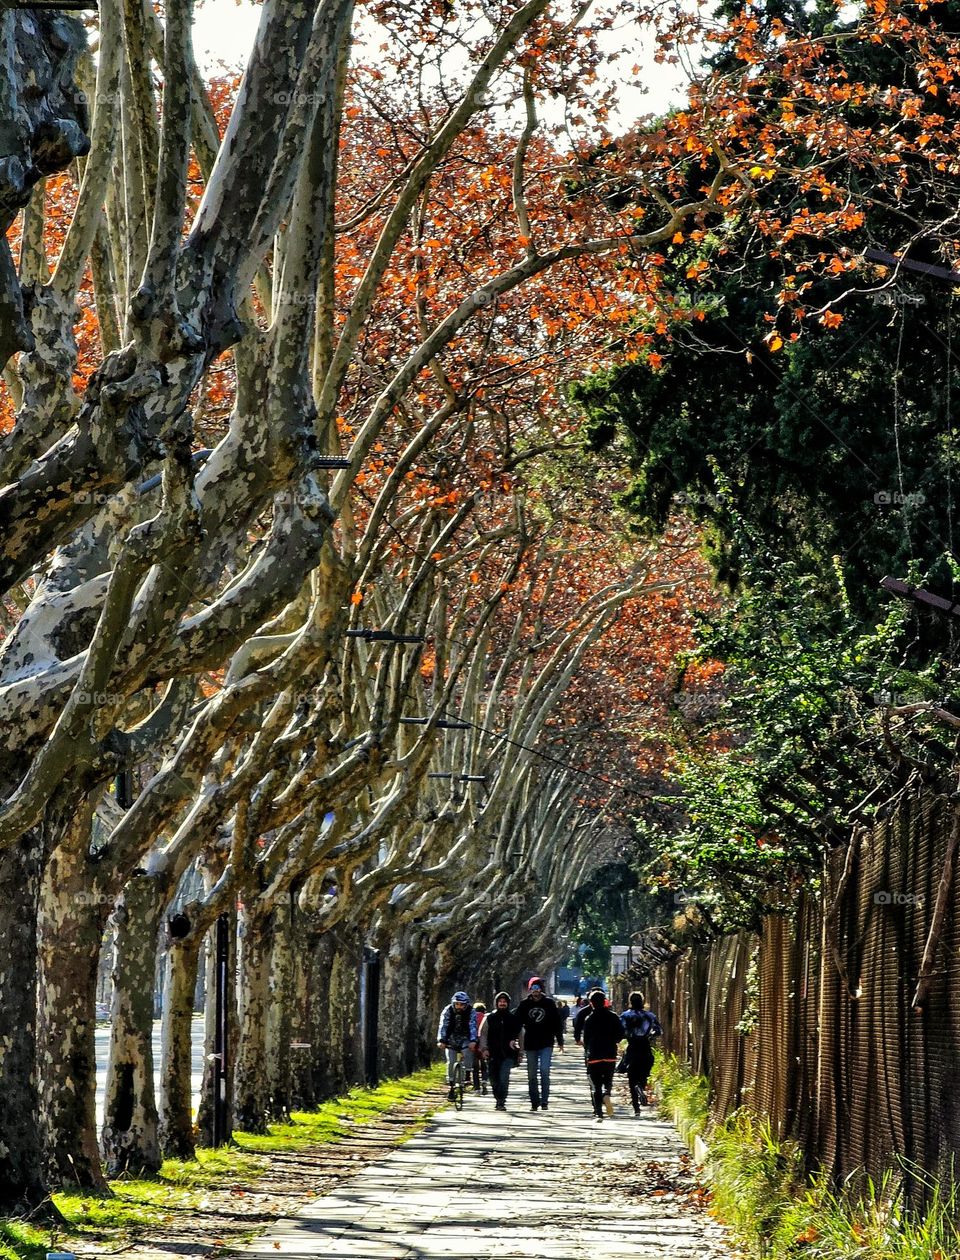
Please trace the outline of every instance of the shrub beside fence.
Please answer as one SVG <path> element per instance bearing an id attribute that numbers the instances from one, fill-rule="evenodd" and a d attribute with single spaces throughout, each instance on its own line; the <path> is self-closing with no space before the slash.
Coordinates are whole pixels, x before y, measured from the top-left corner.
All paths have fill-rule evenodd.
<path id="1" fill-rule="evenodd" d="M 718 939 L 708 951 L 690 952 L 655 969 L 647 981 L 649 999 L 665 1027 L 664 1045 L 713 1082 L 713 1114 L 719 1119 L 742 1105 L 769 1119 L 774 1136 L 798 1141 L 810 1167 L 823 1167 L 839 1181 L 862 1170 L 877 1178 L 900 1159 L 923 1167 L 946 1184 L 960 1155 L 960 878 L 954 876 L 922 1008 L 912 1007 L 958 803 L 942 792 L 914 784 L 903 792 L 885 819 L 854 834 L 849 847 L 828 855 L 819 898 L 801 891 L 793 917 L 769 916 L 759 937 L 745 932 Z"/>

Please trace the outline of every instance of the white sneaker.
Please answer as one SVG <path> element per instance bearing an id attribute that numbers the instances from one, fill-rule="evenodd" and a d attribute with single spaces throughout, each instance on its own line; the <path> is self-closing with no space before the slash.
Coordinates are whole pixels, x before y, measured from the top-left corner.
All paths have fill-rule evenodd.
<path id="1" fill-rule="evenodd" d="M 608 1093 L 603 1096 L 603 1104 L 608 1117 L 612 1117 L 614 1113 L 612 1099 Z"/>

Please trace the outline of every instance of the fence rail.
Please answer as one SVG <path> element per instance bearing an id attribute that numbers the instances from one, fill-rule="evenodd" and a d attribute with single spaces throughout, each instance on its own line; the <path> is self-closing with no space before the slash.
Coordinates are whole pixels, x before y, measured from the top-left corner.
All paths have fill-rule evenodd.
<path id="1" fill-rule="evenodd" d="M 912 1006 L 958 803 L 944 793 L 916 785 L 905 791 L 887 818 L 854 834 L 848 850 L 833 851 L 825 863 L 820 894 L 800 893 L 793 917 L 769 916 L 760 935 L 742 933 L 720 939 L 706 952 L 691 952 L 654 970 L 648 982 L 650 1001 L 665 1027 L 665 1046 L 712 1080 L 714 1114 L 720 1118 L 741 1105 L 768 1118 L 777 1137 L 797 1140 L 811 1165 L 826 1168 L 839 1180 L 863 1170 L 875 1178 L 901 1158 L 946 1181 L 960 1157 L 960 879 L 954 876 L 923 1008 Z"/>

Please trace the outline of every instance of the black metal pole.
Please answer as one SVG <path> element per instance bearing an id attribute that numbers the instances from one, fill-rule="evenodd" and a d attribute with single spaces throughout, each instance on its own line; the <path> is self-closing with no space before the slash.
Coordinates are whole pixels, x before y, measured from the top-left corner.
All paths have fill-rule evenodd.
<path id="1" fill-rule="evenodd" d="M 229 915 L 222 914 L 217 918 L 215 944 L 215 1029 L 214 1033 L 213 1110 L 213 1145 L 218 1148 L 227 1142 L 227 1093 L 228 1039 L 228 1012 Z"/>
<path id="2" fill-rule="evenodd" d="M 379 1009 L 380 987 L 380 954 L 378 950 L 365 946 L 364 950 L 365 984 L 364 1023 L 365 1079 L 368 1086 L 373 1087 L 379 1083 Z"/>
<path id="3" fill-rule="evenodd" d="M 118 772 L 115 778 L 115 793 L 117 805 L 124 809 L 129 809 L 133 802 L 133 776 L 131 770 L 126 769 Z"/>

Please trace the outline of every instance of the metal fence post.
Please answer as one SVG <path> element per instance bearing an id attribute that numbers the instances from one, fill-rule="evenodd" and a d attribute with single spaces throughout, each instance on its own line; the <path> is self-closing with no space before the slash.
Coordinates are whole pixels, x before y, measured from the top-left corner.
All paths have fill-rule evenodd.
<path id="1" fill-rule="evenodd" d="M 364 1068 L 366 1085 L 372 1087 L 379 1083 L 379 1008 L 380 986 L 380 951 L 365 945 L 363 953 L 365 974 L 363 1019 L 364 1037 Z"/>
<path id="2" fill-rule="evenodd" d="M 215 1016 L 213 1090 L 213 1147 L 223 1146 L 227 1140 L 227 1126 L 228 1102 L 227 1098 L 228 1034 L 229 1027 L 228 1012 L 229 979 L 228 974 L 229 952 L 229 915 L 222 914 L 217 918 L 215 944 Z"/>

